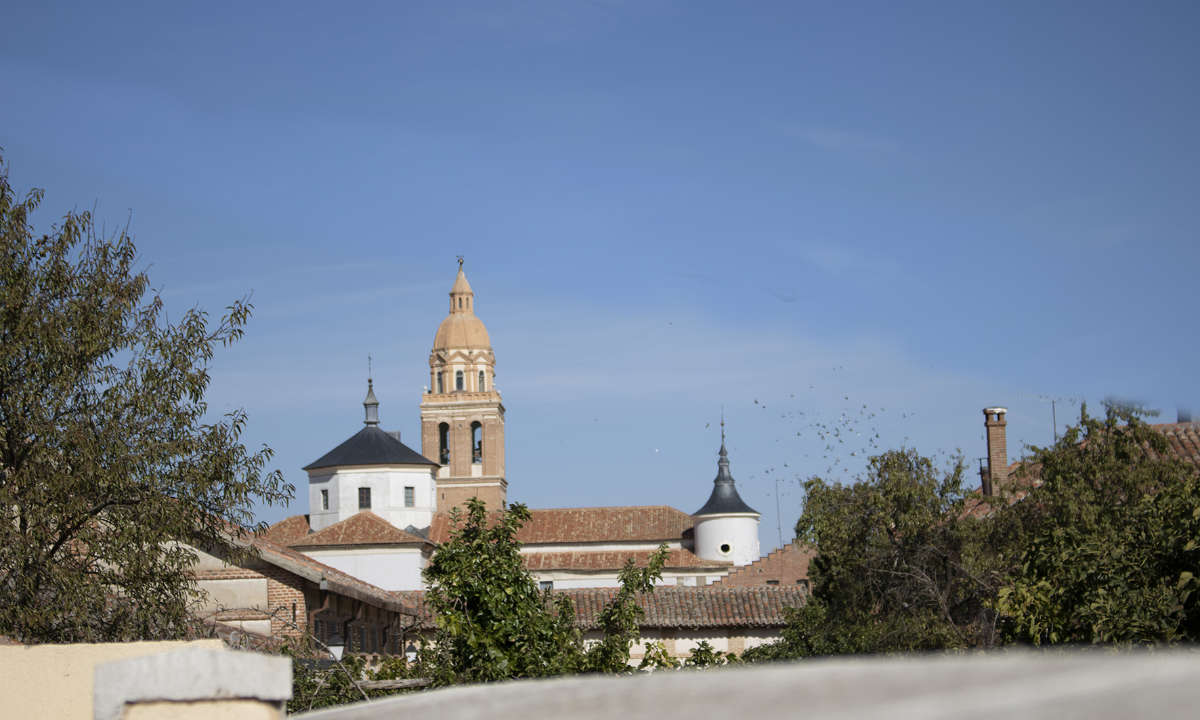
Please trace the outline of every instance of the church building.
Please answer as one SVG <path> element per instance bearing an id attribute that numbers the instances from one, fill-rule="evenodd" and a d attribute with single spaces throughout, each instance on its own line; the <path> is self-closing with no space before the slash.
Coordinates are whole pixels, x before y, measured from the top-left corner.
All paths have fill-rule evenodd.
<path id="1" fill-rule="evenodd" d="M 380 429 L 380 405 L 370 378 L 364 402 L 364 427 L 304 468 L 308 474 L 309 514 L 285 519 L 268 530 L 267 539 L 387 591 L 422 590 L 421 571 L 450 533 L 449 510 L 476 496 L 493 509 L 507 506 L 508 483 L 505 470 L 505 406 L 494 381 L 496 361 L 487 328 L 476 313 L 475 295 L 460 262 L 457 275 L 450 290 L 448 314 L 438 327 L 429 357 L 429 384 L 420 402 L 420 453 L 404 443 L 397 432 Z M 664 542 L 669 550 L 662 585 L 706 586 L 760 560 L 758 529 L 760 514 L 741 500 L 731 473 L 723 425 L 716 475 L 707 501 L 693 514 L 668 506 L 641 506 L 535 509 L 518 535 L 527 567 L 544 588 L 563 589 L 613 587 L 626 560 L 643 563 Z"/>

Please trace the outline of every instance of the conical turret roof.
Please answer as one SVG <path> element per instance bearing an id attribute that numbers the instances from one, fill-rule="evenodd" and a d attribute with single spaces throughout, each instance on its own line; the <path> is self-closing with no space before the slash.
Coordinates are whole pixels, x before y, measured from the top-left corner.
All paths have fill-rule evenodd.
<path id="1" fill-rule="evenodd" d="M 724 438 L 724 431 L 722 427 L 722 441 L 719 453 L 718 474 L 714 480 L 714 488 L 708 500 L 702 508 L 693 514 L 695 516 L 736 513 L 752 513 L 758 515 L 759 513 L 744 502 L 736 490 L 735 483 L 729 469 L 729 461 Z"/>

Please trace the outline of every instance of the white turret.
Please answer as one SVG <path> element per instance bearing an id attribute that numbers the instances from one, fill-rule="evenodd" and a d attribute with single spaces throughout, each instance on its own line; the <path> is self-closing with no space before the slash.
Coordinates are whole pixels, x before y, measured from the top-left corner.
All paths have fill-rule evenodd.
<path id="1" fill-rule="evenodd" d="M 434 473 L 438 465 L 401 443 L 398 432 L 383 431 L 379 426 L 378 401 L 373 391 L 373 382 L 369 379 L 367 396 L 363 403 L 365 414 L 364 427 L 349 439 L 304 468 L 309 477 L 310 528 L 317 532 L 336 523 L 344 521 L 364 510 L 369 510 L 399 529 L 429 527 L 437 507 Z"/>
<path id="2" fill-rule="evenodd" d="M 759 559 L 760 549 L 758 534 L 760 514 L 748 506 L 737 493 L 734 479 L 730 473 L 728 455 L 725 445 L 724 423 L 722 419 L 722 440 L 719 453 L 718 474 L 714 481 L 714 488 L 706 504 L 694 514 L 694 551 L 701 559 L 732 561 L 735 566 L 747 565 Z"/>

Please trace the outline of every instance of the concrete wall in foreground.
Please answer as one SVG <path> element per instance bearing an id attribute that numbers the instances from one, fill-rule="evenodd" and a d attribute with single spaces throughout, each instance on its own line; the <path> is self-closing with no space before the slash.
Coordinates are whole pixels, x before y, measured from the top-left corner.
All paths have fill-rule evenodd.
<path id="1" fill-rule="evenodd" d="M 588 676 L 461 687 L 411 694 L 299 715 L 310 720 L 382 720 L 394 718 L 437 718 L 441 720 L 529 720 L 533 718 L 569 718 L 576 720 L 690 720 L 720 718 L 855 720 L 867 717 L 894 720 L 1042 720 L 1194 717 L 1200 704 L 1200 653 L 1164 652 L 1150 653 L 1030 653 L 972 654 L 876 659 L 833 659 L 741 668 L 667 672 L 629 677 Z"/>
<path id="2" fill-rule="evenodd" d="M 0 716 L 15 718 L 41 718 L 93 720 L 93 675 L 95 667 L 102 663 L 160 653 L 187 647 L 218 649 L 224 646 L 218 638 L 191 642 L 147 642 L 84 644 L 48 644 L 29 646 L 0 646 Z"/>

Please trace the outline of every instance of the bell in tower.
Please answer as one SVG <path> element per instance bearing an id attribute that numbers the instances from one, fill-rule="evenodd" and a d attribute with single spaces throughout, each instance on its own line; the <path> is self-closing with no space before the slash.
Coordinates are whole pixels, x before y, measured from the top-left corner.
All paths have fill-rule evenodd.
<path id="1" fill-rule="evenodd" d="M 495 359 L 486 327 L 475 314 L 475 295 L 467 280 L 460 256 L 457 276 L 449 294 L 450 300 L 449 313 L 437 330 L 430 356 L 430 385 L 420 404 L 423 454 L 441 465 L 437 473 L 438 510 L 447 510 L 477 496 L 490 508 L 499 509 L 505 505 L 507 486 L 504 467 L 504 408 L 501 397 L 494 384 Z"/>

